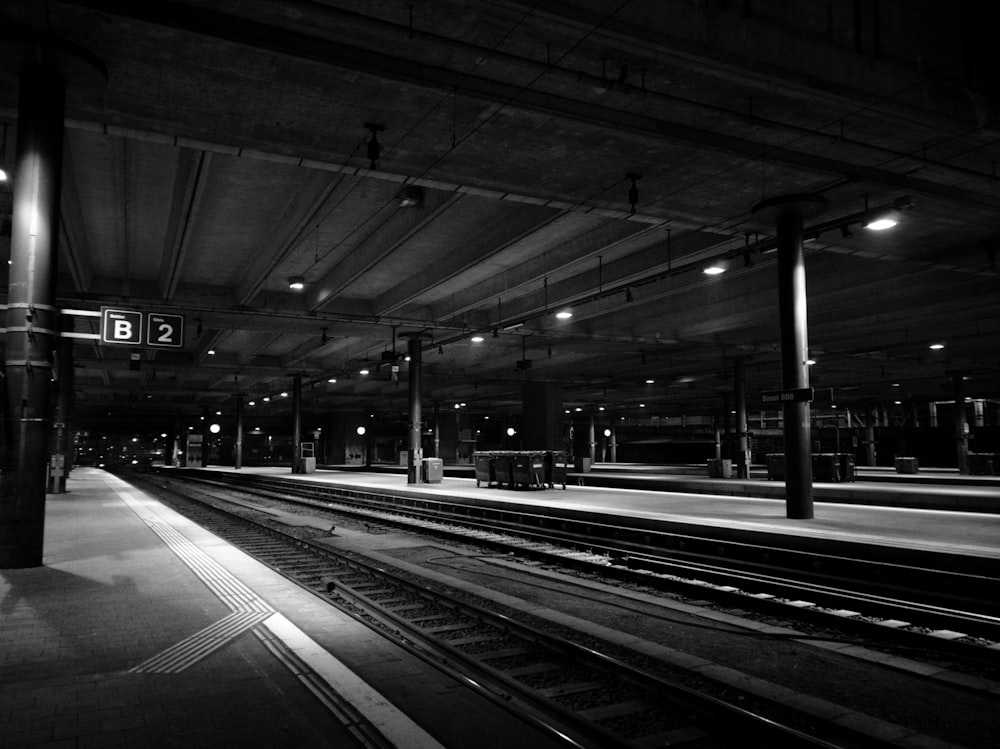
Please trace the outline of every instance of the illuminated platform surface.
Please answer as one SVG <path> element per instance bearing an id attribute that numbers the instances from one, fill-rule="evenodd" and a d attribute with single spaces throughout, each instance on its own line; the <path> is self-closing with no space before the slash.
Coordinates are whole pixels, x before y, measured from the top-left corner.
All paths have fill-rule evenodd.
<path id="1" fill-rule="evenodd" d="M 406 474 L 324 470 L 309 474 L 291 474 L 289 467 L 246 467 L 239 472 L 365 489 L 489 501 L 540 508 L 547 506 L 590 513 L 643 517 L 688 524 L 809 537 L 1000 558 L 1000 480 L 981 486 L 936 486 L 921 482 L 876 484 L 867 482 L 816 485 L 816 493 L 825 493 L 829 500 L 814 502 L 814 519 L 796 520 L 785 518 L 785 503 L 782 499 L 753 497 L 752 492 L 781 490 L 780 482 L 744 481 L 746 496 L 676 491 L 652 491 L 569 485 L 565 488 L 524 490 L 477 486 L 475 479 L 446 477 L 438 484 L 407 484 Z M 834 500 L 839 491 L 849 501 L 863 494 L 867 501 L 877 502 L 880 496 L 889 501 L 907 494 L 929 497 L 964 497 L 981 505 L 997 505 L 994 513 L 929 510 L 877 505 L 839 503 Z M 233 467 L 218 466 L 206 469 L 234 473 Z M 711 489 L 712 480 L 704 479 L 701 485 Z"/>
<path id="2" fill-rule="evenodd" d="M 47 497 L 44 567 L 0 571 L 0 747 L 170 747 L 360 747 L 373 728 L 392 745 L 409 749 L 452 747 L 549 746 L 544 738 L 456 686 L 431 667 L 390 645 L 368 629 L 118 478 L 94 468 L 76 468 L 70 476 L 67 493 Z"/>

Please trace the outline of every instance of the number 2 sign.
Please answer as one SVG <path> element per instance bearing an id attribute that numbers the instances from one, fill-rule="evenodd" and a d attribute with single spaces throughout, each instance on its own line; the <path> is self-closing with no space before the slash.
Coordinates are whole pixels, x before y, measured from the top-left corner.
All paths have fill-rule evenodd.
<path id="1" fill-rule="evenodd" d="M 146 338 L 146 345 L 153 347 L 165 347 L 178 348 L 183 346 L 183 326 L 184 320 L 183 316 L 155 313 L 149 313 L 147 317 Z"/>

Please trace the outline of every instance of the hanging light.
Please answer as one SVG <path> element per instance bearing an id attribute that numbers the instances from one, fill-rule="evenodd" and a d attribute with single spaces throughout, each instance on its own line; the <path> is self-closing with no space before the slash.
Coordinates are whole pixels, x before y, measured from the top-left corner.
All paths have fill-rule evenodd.
<path id="1" fill-rule="evenodd" d="M 304 278 L 297 275 L 289 277 L 288 282 L 288 288 L 296 291 L 304 289 L 305 283 Z"/>

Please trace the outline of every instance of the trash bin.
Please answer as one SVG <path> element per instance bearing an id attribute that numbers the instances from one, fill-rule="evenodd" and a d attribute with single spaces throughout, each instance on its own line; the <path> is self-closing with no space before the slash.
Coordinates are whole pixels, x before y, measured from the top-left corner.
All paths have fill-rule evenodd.
<path id="1" fill-rule="evenodd" d="M 556 483 L 561 483 L 564 490 L 566 489 L 566 481 L 567 465 L 568 459 L 566 453 L 562 452 L 549 451 L 545 455 L 545 482 L 550 488 L 554 488 Z"/>
<path id="2" fill-rule="evenodd" d="M 513 487 L 512 464 L 512 454 L 503 452 L 495 454 L 494 467 L 495 476 L 498 487 L 502 486 L 505 484 L 509 487 Z"/>
<path id="3" fill-rule="evenodd" d="M 782 452 L 777 454 L 767 454 L 766 459 L 767 471 L 769 480 L 783 480 L 785 477 L 785 457 Z"/>
<path id="4" fill-rule="evenodd" d="M 850 453 L 838 453 L 839 461 L 840 477 L 841 481 L 852 482 L 856 481 L 855 456 Z"/>
<path id="5" fill-rule="evenodd" d="M 916 457 L 896 457 L 894 460 L 896 472 L 900 474 L 914 474 L 918 473 L 918 461 Z"/>
<path id="6" fill-rule="evenodd" d="M 829 482 L 840 482 L 840 477 L 838 455 L 831 453 L 812 454 L 812 462 L 813 476 L 814 480 Z"/>
<path id="7" fill-rule="evenodd" d="M 990 453 L 975 453 L 969 452 L 967 462 L 970 475 L 994 475 L 998 473 L 998 468 L 1000 464 L 997 460 L 997 455 Z"/>
<path id="8" fill-rule="evenodd" d="M 591 459 L 588 457 L 576 457 L 574 460 L 574 468 L 575 472 L 591 472 Z"/>
<path id="9" fill-rule="evenodd" d="M 473 455 L 475 466 L 476 483 L 478 488 L 484 482 L 488 488 L 492 484 L 497 482 L 495 471 L 495 466 L 496 458 L 494 454 L 485 452 L 478 452 Z"/>
<path id="10" fill-rule="evenodd" d="M 519 452 L 512 455 L 512 483 L 516 486 L 536 487 L 544 485 L 545 472 L 544 457 L 543 453 L 525 452 Z"/>
<path id="11" fill-rule="evenodd" d="M 438 458 L 425 458 L 421 460 L 421 475 L 423 483 L 441 483 L 443 476 L 443 460 Z"/>
<path id="12" fill-rule="evenodd" d="M 708 460 L 708 475 L 712 478 L 732 478 L 732 459 L 717 459 L 713 458 Z"/>

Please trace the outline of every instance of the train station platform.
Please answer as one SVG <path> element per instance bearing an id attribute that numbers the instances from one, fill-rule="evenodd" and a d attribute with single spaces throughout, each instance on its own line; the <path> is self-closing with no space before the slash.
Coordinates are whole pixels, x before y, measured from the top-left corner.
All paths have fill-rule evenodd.
<path id="1" fill-rule="evenodd" d="M 439 483 L 408 484 L 406 475 L 397 473 L 320 470 L 307 474 L 292 474 L 288 467 L 242 467 L 239 472 L 341 486 L 345 488 L 463 499 L 479 503 L 501 503 L 507 507 L 544 508 L 614 516 L 624 515 L 708 529 L 728 528 L 740 531 L 847 543 L 870 544 L 908 549 L 1000 559 L 1000 513 L 927 509 L 876 503 L 856 504 L 849 501 L 851 493 L 872 492 L 869 496 L 893 499 L 910 492 L 922 497 L 935 494 L 951 496 L 958 490 L 984 503 L 990 500 L 1000 503 L 1000 486 L 957 487 L 894 483 L 888 485 L 824 484 L 822 488 L 841 492 L 846 501 L 838 502 L 833 498 L 814 504 L 814 518 L 807 520 L 787 519 L 784 500 L 752 491 L 775 486 L 776 482 L 748 481 L 744 494 L 712 494 L 713 480 L 703 479 L 698 492 L 684 491 L 685 484 L 658 484 L 642 489 L 567 484 L 567 488 L 514 490 L 476 484 L 475 478 L 444 477 Z M 203 470 L 235 472 L 233 467 L 215 466 Z"/>
<path id="2" fill-rule="evenodd" d="M 549 747 L 548 742 L 518 720 L 507 723 L 487 701 L 456 688 L 455 682 L 388 641 L 119 478 L 95 468 L 75 468 L 64 493 L 47 497 L 43 567 L 0 571 L 0 747 L 339 747 L 402 747 L 413 749 L 467 746 L 488 749 L 515 745 Z"/>

